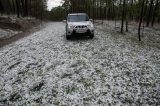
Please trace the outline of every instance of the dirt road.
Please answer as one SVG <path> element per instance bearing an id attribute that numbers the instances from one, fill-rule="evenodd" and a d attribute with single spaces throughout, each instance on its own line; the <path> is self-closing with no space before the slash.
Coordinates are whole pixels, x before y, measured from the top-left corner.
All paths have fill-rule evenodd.
<path id="1" fill-rule="evenodd" d="M 103 105 L 101 106 L 126 105 L 160 105 L 160 84 L 159 80 L 160 76 L 160 50 L 157 48 L 151 47 L 139 42 L 133 40 L 125 35 L 117 34 L 105 29 L 101 25 L 96 25 L 95 39 L 83 38 L 78 38 L 67 41 L 64 36 L 65 30 L 65 24 L 60 22 L 54 23 L 50 22 L 43 29 L 4 47 L 0 49 L 0 105 L 48 105 L 63 105 L 67 106 L 78 105 L 82 106 L 87 105 L 92 106 Z"/>

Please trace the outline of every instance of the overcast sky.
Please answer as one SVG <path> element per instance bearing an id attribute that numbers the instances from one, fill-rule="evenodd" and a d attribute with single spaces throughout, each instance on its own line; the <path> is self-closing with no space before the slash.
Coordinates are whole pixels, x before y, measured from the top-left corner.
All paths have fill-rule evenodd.
<path id="1" fill-rule="evenodd" d="M 61 3 L 62 0 L 48 0 L 47 6 L 48 4 L 48 10 L 50 10 L 54 7 L 56 7 L 62 4 Z"/>

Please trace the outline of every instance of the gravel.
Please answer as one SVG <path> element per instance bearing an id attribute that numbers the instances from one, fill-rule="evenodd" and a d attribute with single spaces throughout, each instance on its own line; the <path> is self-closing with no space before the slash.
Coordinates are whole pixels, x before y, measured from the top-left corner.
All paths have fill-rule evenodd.
<path id="1" fill-rule="evenodd" d="M 91 106 L 102 105 L 106 106 L 119 105 L 140 105 L 144 106 L 151 105 L 153 106 L 160 105 L 160 52 L 159 48 L 150 46 L 131 38 L 130 36 L 120 34 L 109 29 L 105 29 L 105 27 L 101 25 L 96 25 L 95 39 L 83 38 L 77 38 L 67 41 L 64 36 L 65 30 L 65 24 L 60 22 L 49 22 L 45 28 L 26 37 L 16 42 L 6 46 L 0 49 L 0 105 L 67 105 L 79 105 L 83 106 L 86 105 Z"/>

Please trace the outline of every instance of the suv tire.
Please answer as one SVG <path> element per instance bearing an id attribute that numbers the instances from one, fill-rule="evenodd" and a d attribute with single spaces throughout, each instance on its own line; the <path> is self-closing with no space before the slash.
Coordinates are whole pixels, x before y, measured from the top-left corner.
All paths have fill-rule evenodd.
<path id="1" fill-rule="evenodd" d="M 92 40 L 94 38 L 94 34 L 90 34 L 89 36 Z"/>
<path id="2" fill-rule="evenodd" d="M 69 40 L 72 38 L 68 35 L 66 35 L 66 39 Z"/>

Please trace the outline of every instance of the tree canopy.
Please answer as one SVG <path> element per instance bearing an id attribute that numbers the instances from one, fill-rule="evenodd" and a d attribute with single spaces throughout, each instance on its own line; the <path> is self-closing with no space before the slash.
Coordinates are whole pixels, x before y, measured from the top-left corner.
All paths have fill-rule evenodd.
<path id="1" fill-rule="evenodd" d="M 21 17 L 32 16 L 37 18 L 41 18 L 45 15 L 42 15 L 46 12 L 44 11 L 47 11 L 47 0 L 0 0 L 0 13 L 3 14 L 17 14 L 17 17 L 23 16 Z"/>

